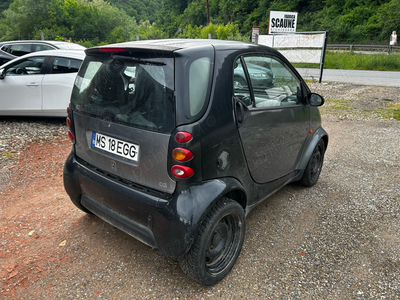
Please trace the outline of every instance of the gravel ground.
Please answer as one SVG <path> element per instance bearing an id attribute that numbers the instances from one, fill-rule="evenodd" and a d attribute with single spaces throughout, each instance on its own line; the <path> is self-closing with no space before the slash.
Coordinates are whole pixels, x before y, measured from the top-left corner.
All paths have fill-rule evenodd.
<path id="1" fill-rule="evenodd" d="M 327 103 L 323 111 L 323 125 L 329 134 L 330 139 L 320 180 L 313 188 L 306 188 L 294 183 L 285 187 L 251 212 L 247 218 L 246 236 L 242 252 L 234 268 L 223 281 L 212 287 L 201 286 L 183 274 L 176 260 L 167 258 L 97 218 L 83 214 L 71 204 L 62 187 L 62 165 L 71 146 L 65 137 L 64 119 L 37 120 L 20 118 L 0 118 L 1 147 L 0 170 L 0 236 L 0 298 L 9 299 L 231 299 L 400 299 L 400 120 L 384 119 L 373 112 L 388 101 L 399 101 L 400 89 L 360 86 L 344 84 L 310 84 L 311 89 L 325 96 Z M 331 110 L 332 103 L 339 98 L 350 102 L 351 112 L 345 109 Z"/>

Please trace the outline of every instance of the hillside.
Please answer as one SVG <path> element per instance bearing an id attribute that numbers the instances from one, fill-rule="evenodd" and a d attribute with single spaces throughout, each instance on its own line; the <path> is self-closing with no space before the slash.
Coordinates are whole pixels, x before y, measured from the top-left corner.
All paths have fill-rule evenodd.
<path id="1" fill-rule="evenodd" d="M 98 44 L 135 39 L 138 34 L 140 39 L 176 37 L 206 37 L 209 32 L 216 38 L 231 38 L 248 41 L 252 26 L 261 26 L 261 33 L 265 35 L 268 31 L 269 10 L 288 11 L 299 12 L 297 31 L 329 31 L 329 43 L 366 43 L 387 44 L 392 30 L 400 31 L 400 0 L 248 0 L 208 0 L 211 25 L 207 26 L 206 0 L 110 0 L 106 2 L 102 0 L 3 0 L 0 5 L 0 40 L 38 38 L 42 29 L 48 39 L 71 39 L 88 46 Z"/>

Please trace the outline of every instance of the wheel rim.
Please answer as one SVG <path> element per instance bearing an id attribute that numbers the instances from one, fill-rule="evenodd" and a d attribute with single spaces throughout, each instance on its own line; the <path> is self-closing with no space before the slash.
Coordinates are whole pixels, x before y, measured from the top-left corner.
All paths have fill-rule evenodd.
<path id="1" fill-rule="evenodd" d="M 310 173 L 311 173 L 311 177 L 312 181 L 315 181 L 318 177 L 321 170 L 322 160 L 322 155 L 320 147 L 317 147 L 314 151 L 312 157 Z"/>
<path id="2" fill-rule="evenodd" d="M 212 275 L 216 275 L 224 271 L 230 264 L 236 253 L 240 247 L 240 241 L 242 233 L 241 230 L 242 224 L 238 214 L 229 214 L 220 219 L 213 231 L 208 241 L 205 256 L 205 263 L 207 271 Z"/>

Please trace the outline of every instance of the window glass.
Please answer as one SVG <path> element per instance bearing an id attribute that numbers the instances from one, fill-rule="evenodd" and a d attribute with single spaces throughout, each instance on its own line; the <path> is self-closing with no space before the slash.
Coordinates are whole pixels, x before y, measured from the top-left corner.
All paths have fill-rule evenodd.
<path id="1" fill-rule="evenodd" d="M 126 56 L 118 56 L 118 59 L 113 59 L 108 56 L 87 56 L 85 61 L 77 76 L 72 94 L 71 100 L 76 110 L 100 119 L 126 125 L 164 133 L 172 131 L 175 126 L 174 95 L 173 59 L 169 58 L 148 56 L 148 54 L 135 57 L 126 54 Z"/>
<path id="2" fill-rule="evenodd" d="M 8 48 L 7 50 L 8 46 L 9 45 L 3 45 L 0 49 L 5 52 L 8 52 Z"/>
<path id="3" fill-rule="evenodd" d="M 206 97 L 209 80 L 210 71 L 211 67 L 211 61 L 209 57 L 205 57 L 194 60 L 191 65 L 189 71 L 189 86 L 190 108 L 190 112 L 191 116 L 195 116 L 200 112 L 203 107 Z"/>
<path id="4" fill-rule="evenodd" d="M 9 49 L 10 54 L 14 55 L 15 56 L 21 56 L 27 54 L 31 52 L 31 44 L 17 44 L 15 45 L 11 45 L 10 50 Z"/>
<path id="5" fill-rule="evenodd" d="M 284 64 L 270 57 L 258 56 L 248 56 L 244 58 L 251 82 L 253 90 L 255 103 L 255 107 L 272 107 L 281 106 L 302 105 L 301 88 L 299 80 L 288 70 Z"/>
<path id="6" fill-rule="evenodd" d="M 28 57 L 30 58 L 23 59 L 8 66 L 5 70 L 5 74 L 8 76 L 29 75 L 40 74 L 43 63 L 45 59 L 45 57 Z"/>
<path id="7" fill-rule="evenodd" d="M 252 105 L 250 92 L 248 83 L 245 74 L 243 66 L 239 57 L 234 64 L 233 86 L 234 92 L 234 96 L 248 106 Z"/>
<path id="8" fill-rule="evenodd" d="M 55 48 L 51 46 L 42 44 L 34 44 L 34 50 L 35 52 L 47 50 L 54 50 Z"/>
<path id="9" fill-rule="evenodd" d="M 55 57 L 53 63 L 52 72 L 53 74 L 66 73 L 77 73 L 82 62 L 81 60 L 67 58 Z"/>

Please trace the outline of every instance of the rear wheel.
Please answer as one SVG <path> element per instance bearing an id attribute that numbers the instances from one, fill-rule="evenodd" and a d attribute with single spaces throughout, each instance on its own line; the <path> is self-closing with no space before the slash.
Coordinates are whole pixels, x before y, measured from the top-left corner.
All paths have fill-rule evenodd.
<path id="1" fill-rule="evenodd" d="M 325 149 L 325 145 L 323 140 L 321 138 L 317 144 L 313 151 L 303 175 L 301 179 L 300 178 L 300 183 L 308 187 L 315 185 L 318 180 L 320 173 L 322 169 Z"/>
<path id="2" fill-rule="evenodd" d="M 240 253 L 243 244 L 245 232 L 245 215 L 242 207 L 236 202 L 230 199 L 223 198 L 215 205 L 202 224 L 198 234 L 190 250 L 180 261 L 181 269 L 188 275 L 197 281 L 205 285 L 213 285 L 219 282 L 229 273 L 236 261 Z"/>

